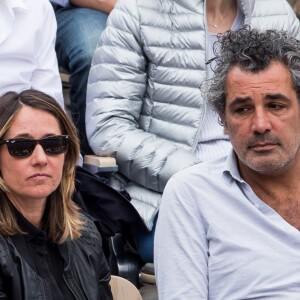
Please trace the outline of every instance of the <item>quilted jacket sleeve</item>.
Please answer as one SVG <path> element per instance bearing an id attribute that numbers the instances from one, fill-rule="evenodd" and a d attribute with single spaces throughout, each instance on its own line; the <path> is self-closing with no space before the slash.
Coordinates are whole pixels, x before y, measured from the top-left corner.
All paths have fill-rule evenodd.
<path id="1" fill-rule="evenodd" d="M 147 61 L 145 53 L 146 49 L 140 28 L 138 7 L 135 0 L 120 0 L 110 15 L 106 29 L 102 35 L 99 45 L 95 52 L 90 73 L 87 94 L 86 122 L 89 142 L 94 152 L 99 155 L 111 155 L 116 157 L 120 172 L 131 180 L 147 188 L 155 191 L 162 192 L 167 181 L 173 174 L 182 169 L 198 162 L 197 158 L 191 153 L 179 147 L 173 142 L 160 138 L 139 128 L 138 121 L 141 115 L 142 104 L 147 85 Z"/>

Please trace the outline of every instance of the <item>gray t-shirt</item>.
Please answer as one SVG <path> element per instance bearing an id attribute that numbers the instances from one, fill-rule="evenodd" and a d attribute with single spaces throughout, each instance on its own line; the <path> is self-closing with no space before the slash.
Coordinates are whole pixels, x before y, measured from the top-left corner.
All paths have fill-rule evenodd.
<path id="1" fill-rule="evenodd" d="M 218 116 L 208 105 L 207 108 L 202 127 L 199 136 L 198 144 L 195 152 L 196 156 L 202 161 L 205 161 L 218 158 L 227 155 L 231 147 L 228 136 L 224 134 L 223 126 L 220 125 L 218 121 Z M 208 60 L 214 57 L 214 45 L 217 40 L 217 34 L 213 33 L 208 33 L 207 38 L 206 56 Z M 231 28 L 233 30 L 237 30 L 243 26 L 244 22 L 244 17 L 243 13 L 238 6 L 237 15 L 235 19 Z M 208 65 L 207 68 L 207 78 L 211 78 L 213 74 L 212 66 Z"/>

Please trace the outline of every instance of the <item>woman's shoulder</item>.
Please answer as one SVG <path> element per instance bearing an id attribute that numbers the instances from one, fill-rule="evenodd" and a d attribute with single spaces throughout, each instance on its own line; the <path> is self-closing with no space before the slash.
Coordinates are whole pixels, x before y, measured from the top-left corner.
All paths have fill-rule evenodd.
<path id="1" fill-rule="evenodd" d="M 79 239 L 79 240 L 88 246 L 93 246 L 99 248 L 97 247 L 102 246 L 102 238 L 99 231 L 91 218 L 83 214 L 82 213 L 81 217 L 84 222 L 84 223 L 81 230 L 81 235 Z"/>

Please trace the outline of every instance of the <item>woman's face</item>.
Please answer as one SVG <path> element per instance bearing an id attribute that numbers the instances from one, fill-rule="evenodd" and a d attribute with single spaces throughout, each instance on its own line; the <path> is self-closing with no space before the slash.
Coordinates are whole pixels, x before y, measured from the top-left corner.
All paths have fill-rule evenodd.
<path id="1" fill-rule="evenodd" d="M 62 177 L 62 173 L 65 157 L 64 153 L 56 155 L 47 155 L 40 144 L 36 145 L 31 155 L 23 158 L 17 158 L 10 155 L 6 144 L 0 146 L 0 170 L 2 178 L 11 191 L 8 194 L 9 199 L 20 209 L 27 203 L 33 205 L 36 203 L 45 204 L 47 198 L 58 186 Z M 24 105 L 16 115 L 9 129 L 3 139 L 23 138 L 32 139 L 40 139 L 48 136 L 61 135 L 62 133 L 58 122 L 56 118 L 47 112 Z"/>

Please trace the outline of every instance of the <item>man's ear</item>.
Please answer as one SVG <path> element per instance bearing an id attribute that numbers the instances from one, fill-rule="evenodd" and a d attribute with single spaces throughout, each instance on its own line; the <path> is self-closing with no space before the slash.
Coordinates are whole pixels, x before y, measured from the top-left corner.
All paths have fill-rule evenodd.
<path id="1" fill-rule="evenodd" d="M 224 112 L 223 114 L 220 114 L 219 117 L 220 123 L 224 128 L 224 134 L 228 134 L 227 129 L 227 125 L 226 120 Z"/>

